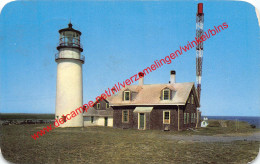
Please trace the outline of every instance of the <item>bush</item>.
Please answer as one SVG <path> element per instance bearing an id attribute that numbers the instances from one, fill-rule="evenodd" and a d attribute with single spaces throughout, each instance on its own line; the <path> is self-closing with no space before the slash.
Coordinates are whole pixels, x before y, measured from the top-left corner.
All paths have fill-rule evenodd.
<path id="1" fill-rule="evenodd" d="M 220 127 L 220 124 L 218 120 L 210 120 L 208 121 L 209 123 L 208 127 Z"/>
<path id="2" fill-rule="evenodd" d="M 252 128 L 256 128 L 256 125 L 252 124 L 249 126 Z"/>

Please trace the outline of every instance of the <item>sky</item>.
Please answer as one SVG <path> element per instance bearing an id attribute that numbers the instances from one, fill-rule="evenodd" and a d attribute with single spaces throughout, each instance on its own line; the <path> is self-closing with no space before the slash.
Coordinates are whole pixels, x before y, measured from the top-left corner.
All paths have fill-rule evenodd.
<path id="1" fill-rule="evenodd" d="M 203 1 L 136 1 L 132 2 L 128 1 L 119 2 L 115 1 L 16 1 L 8 4 L 3 8 L 0 17 L 0 113 L 55 113 L 56 81 L 57 66 L 54 55 L 58 53 L 57 48 L 59 35 L 58 30 L 66 27 L 71 19 L 74 28 L 82 32 L 81 41 L 84 50 L 82 54 L 86 57 L 83 67 L 83 102 L 86 103 L 103 93 L 105 89 L 125 80 L 150 65 L 156 60 L 163 58 L 195 38 L 196 30 L 196 17 L 197 3 Z M 260 116 L 260 33 L 254 6 L 246 2 L 230 1 L 226 2 L 222 1 L 204 1 L 204 30 L 211 29 L 226 22 L 229 27 L 215 36 L 204 42 L 204 49 L 202 79 L 201 108 L 202 115 L 213 116 Z M 144 84 L 153 84 L 168 83 L 170 76 L 170 70 L 176 70 L 176 82 L 196 82 L 196 76 L 196 52 L 194 48 L 174 60 L 172 64 L 166 65 L 144 77 Z"/>

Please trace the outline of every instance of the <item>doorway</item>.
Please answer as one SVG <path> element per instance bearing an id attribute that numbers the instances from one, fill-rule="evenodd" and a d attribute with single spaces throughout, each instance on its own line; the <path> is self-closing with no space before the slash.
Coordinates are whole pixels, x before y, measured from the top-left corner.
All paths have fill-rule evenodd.
<path id="1" fill-rule="evenodd" d="M 139 113 L 139 128 L 140 130 L 144 130 L 145 128 L 145 114 L 143 113 Z"/>
<path id="2" fill-rule="evenodd" d="M 107 126 L 108 124 L 108 117 L 105 117 L 104 120 L 104 126 Z"/>

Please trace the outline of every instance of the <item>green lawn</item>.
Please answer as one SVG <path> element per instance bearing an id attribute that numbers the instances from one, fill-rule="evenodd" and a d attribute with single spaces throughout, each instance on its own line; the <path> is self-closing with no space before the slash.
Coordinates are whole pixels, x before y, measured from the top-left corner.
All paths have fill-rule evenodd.
<path id="1" fill-rule="evenodd" d="M 190 131 L 176 132 L 152 131 L 153 130 L 141 131 L 128 129 L 126 130 L 102 127 L 68 128 L 57 128 L 36 140 L 32 139 L 30 135 L 41 129 L 46 125 L 42 124 L 40 125 L 10 125 L 1 127 L 1 148 L 5 159 L 15 163 L 186 163 L 242 163 L 244 164 L 251 161 L 257 156 L 259 149 L 259 141 L 241 141 L 218 143 L 190 142 L 165 139 L 163 135 L 190 135 L 194 134 L 199 135 L 211 135 L 232 133 L 232 134 L 250 133 L 256 130 L 251 129 L 238 132 L 232 127 L 224 129 L 216 126 L 205 129 L 200 129 L 196 132 Z"/>

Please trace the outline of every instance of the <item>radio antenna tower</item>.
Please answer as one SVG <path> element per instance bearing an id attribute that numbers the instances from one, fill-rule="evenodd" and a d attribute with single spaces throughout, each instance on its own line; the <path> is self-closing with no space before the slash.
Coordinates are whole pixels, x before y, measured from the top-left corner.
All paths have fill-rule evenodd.
<path id="1" fill-rule="evenodd" d="M 203 42 L 201 42 L 197 44 L 196 49 L 196 75 L 197 91 L 198 99 L 200 105 L 201 91 L 201 83 L 202 71 L 203 53 Z M 196 16 L 196 38 L 201 38 L 201 37 L 203 34 L 204 18 L 203 7 L 203 3 L 199 3 L 198 6 L 198 8 Z M 200 122 L 201 113 L 198 107 L 197 109 L 197 119 L 196 128 L 201 126 L 199 124 Z"/>
<path id="2" fill-rule="evenodd" d="M 201 91 L 201 83 L 202 71 L 203 53 L 203 42 L 201 42 L 197 44 L 196 49 L 196 75 L 197 89 L 198 99 L 200 103 Z M 196 38 L 201 38 L 201 37 L 203 34 L 204 18 L 203 7 L 203 3 L 199 3 L 198 6 L 198 10 L 196 16 Z"/>

